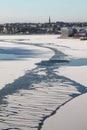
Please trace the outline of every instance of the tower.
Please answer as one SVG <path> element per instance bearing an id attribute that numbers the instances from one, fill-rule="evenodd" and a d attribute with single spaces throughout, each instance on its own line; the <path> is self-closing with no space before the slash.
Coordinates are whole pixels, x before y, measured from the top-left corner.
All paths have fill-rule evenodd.
<path id="1" fill-rule="evenodd" d="M 49 15 L 49 26 L 51 24 L 51 20 Z"/>

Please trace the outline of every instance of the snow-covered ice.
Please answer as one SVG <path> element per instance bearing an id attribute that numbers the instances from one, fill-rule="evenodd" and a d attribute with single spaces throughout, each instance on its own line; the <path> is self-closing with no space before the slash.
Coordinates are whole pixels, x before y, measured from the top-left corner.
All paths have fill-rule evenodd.
<path id="1" fill-rule="evenodd" d="M 35 130 L 40 130 L 45 120 L 52 115 L 60 108 L 60 112 L 66 108 L 61 107 L 75 97 L 80 95 L 86 92 L 87 82 L 86 83 L 87 72 L 86 74 L 87 67 L 86 63 L 87 55 L 87 41 L 81 41 L 78 39 L 59 39 L 59 36 L 55 35 L 29 35 L 25 36 L 21 35 L 17 36 L 0 36 L 0 98 L 0 107 L 1 105 L 0 114 L 1 118 L 0 119 L 0 129 L 12 129 Z M 74 63 L 75 59 L 77 64 L 77 60 L 83 61 L 84 58 L 84 63 L 77 65 Z M 42 129 L 49 130 L 45 124 Z M 50 120 L 47 123 L 48 127 L 50 124 Z M 66 114 L 64 117 L 66 118 Z M 54 119 L 57 120 L 57 118 Z M 72 109 L 73 111 L 73 106 Z"/>

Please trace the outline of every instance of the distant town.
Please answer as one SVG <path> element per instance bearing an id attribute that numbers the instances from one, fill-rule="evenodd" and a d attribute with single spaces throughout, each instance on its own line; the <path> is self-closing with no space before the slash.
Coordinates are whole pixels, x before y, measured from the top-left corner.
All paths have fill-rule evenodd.
<path id="1" fill-rule="evenodd" d="M 32 34 L 62 34 L 62 37 L 68 37 L 66 36 L 73 37 L 71 36 L 77 37 L 86 36 L 87 38 L 87 22 L 73 22 L 75 23 L 71 22 L 73 23 L 69 22 L 51 22 L 51 19 L 50 16 L 47 23 L 12 23 L 0 24 L 0 34 L 27 34 L 25 35 Z"/>

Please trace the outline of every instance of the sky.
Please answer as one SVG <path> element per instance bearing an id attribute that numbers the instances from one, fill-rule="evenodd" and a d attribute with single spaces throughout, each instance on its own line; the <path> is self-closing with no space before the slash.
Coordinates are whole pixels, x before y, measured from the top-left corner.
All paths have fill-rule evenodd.
<path id="1" fill-rule="evenodd" d="M 48 22 L 49 15 L 51 17 L 51 21 L 54 22 L 58 21 L 75 22 L 87 22 L 87 0 L 0 0 L 0 23 L 15 22 Z"/>

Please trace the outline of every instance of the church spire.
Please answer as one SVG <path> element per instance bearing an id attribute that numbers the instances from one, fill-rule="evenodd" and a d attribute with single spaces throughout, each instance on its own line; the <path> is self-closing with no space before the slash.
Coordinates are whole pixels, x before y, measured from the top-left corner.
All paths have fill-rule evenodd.
<path id="1" fill-rule="evenodd" d="M 51 19 L 49 15 L 49 24 L 51 24 Z"/>

